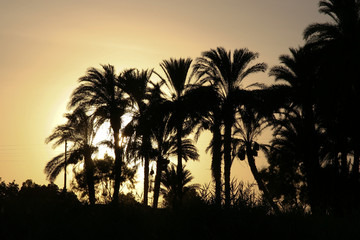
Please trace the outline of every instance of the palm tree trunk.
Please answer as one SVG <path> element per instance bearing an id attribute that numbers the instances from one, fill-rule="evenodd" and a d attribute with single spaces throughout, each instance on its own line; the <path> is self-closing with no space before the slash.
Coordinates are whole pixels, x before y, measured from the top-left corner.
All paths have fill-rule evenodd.
<path id="1" fill-rule="evenodd" d="M 319 176 L 320 169 L 320 165 L 318 155 L 318 146 L 316 140 L 315 142 L 316 137 L 314 128 L 313 126 L 312 130 L 308 124 L 305 129 L 309 130 L 310 129 L 309 133 L 306 138 L 304 138 L 305 143 L 304 150 L 304 166 L 306 181 L 308 192 L 309 204 L 311 208 L 311 212 L 316 215 L 319 215 L 323 214 L 322 202 L 320 193 L 321 187 Z"/>
<path id="2" fill-rule="evenodd" d="M 114 180 L 114 186 L 113 199 L 113 203 L 117 204 L 119 200 L 119 195 L 120 185 L 121 175 L 122 155 L 122 151 L 120 146 L 119 145 L 119 133 L 120 129 L 118 128 L 119 129 L 114 129 L 114 135 L 115 153 Z"/>
<path id="3" fill-rule="evenodd" d="M 319 180 L 319 176 L 320 166 L 318 154 L 319 149 L 319 145 L 317 141 L 317 134 L 315 126 L 314 113 L 312 109 L 311 101 L 307 102 L 309 103 L 303 105 L 303 119 L 304 123 L 305 135 L 304 142 L 305 145 L 304 150 L 304 160 L 305 174 L 307 183 L 309 198 L 309 203 L 313 214 L 322 214 L 323 210 L 321 206 L 322 204 L 320 193 L 321 185 Z"/>
<path id="4" fill-rule="evenodd" d="M 248 162 L 252 173 L 257 183 L 260 190 L 261 191 L 263 192 L 264 196 L 272 208 L 275 213 L 276 214 L 280 214 L 280 211 L 278 205 L 276 205 L 271 196 L 264 183 L 261 178 L 256 166 L 254 157 L 252 153 L 251 145 L 248 145 L 246 150 Z"/>
<path id="5" fill-rule="evenodd" d="M 212 168 L 212 173 L 215 183 L 215 205 L 218 207 L 222 206 L 221 205 L 221 138 L 220 125 L 220 121 L 216 118 L 215 121 L 213 128 L 213 152 L 211 170 Z"/>
<path id="6" fill-rule="evenodd" d="M 85 172 L 87 187 L 88 185 L 89 199 L 90 205 L 94 205 L 96 200 L 95 197 L 94 177 L 94 164 L 91 158 L 91 153 L 90 149 L 87 149 L 85 153 Z"/>
<path id="7" fill-rule="evenodd" d="M 142 137 L 142 145 L 141 147 L 143 152 L 145 156 L 144 157 L 144 197 L 143 202 L 144 206 L 148 206 L 148 201 L 149 183 L 149 166 L 150 162 L 149 155 L 149 151 L 150 151 L 152 146 L 151 145 L 150 137 L 146 132 Z"/>
<path id="8" fill-rule="evenodd" d="M 148 197 L 149 181 L 149 158 L 148 154 L 146 154 L 144 160 L 144 198 L 143 203 L 146 207 L 148 204 Z"/>
<path id="9" fill-rule="evenodd" d="M 178 176 L 177 183 L 177 198 L 179 206 L 183 205 L 182 204 L 182 178 L 182 174 L 181 174 L 183 169 L 182 166 L 182 121 L 180 120 L 177 125 L 177 136 L 176 134 L 177 140 L 177 153 L 178 157 L 177 162 L 177 178 Z"/>
<path id="10" fill-rule="evenodd" d="M 155 180 L 154 193 L 153 204 L 153 208 L 157 208 L 158 207 L 158 203 L 160 188 L 161 179 L 162 169 L 162 157 L 163 156 L 159 155 L 157 161 L 156 173 Z"/>
<path id="11" fill-rule="evenodd" d="M 308 138 L 308 146 L 305 150 L 305 160 L 304 165 L 305 169 L 305 173 L 307 185 L 309 197 L 309 202 L 311 209 L 312 213 L 316 215 L 320 215 L 324 213 L 324 209 L 322 208 L 322 204 L 320 191 L 322 187 L 320 183 L 322 182 L 319 178 L 320 166 L 318 158 L 317 149 L 314 141 L 310 140 L 315 138 Z"/>
<path id="12" fill-rule="evenodd" d="M 64 166 L 64 185 L 63 192 L 66 193 L 67 189 L 66 187 L 67 183 L 67 170 L 66 172 L 67 166 L 67 140 L 65 140 L 65 157 L 64 161 L 65 159 Z"/>
<path id="13" fill-rule="evenodd" d="M 225 120 L 225 126 L 224 145 L 224 167 L 225 197 L 225 208 L 229 208 L 230 206 L 231 199 L 230 198 L 230 186 L 231 166 L 231 136 L 232 126 L 231 121 L 227 120 L 226 122 Z"/>

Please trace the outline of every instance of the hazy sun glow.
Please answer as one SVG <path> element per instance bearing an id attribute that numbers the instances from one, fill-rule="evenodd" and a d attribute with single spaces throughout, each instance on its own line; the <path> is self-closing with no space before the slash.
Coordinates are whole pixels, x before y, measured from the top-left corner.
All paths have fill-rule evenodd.
<path id="1" fill-rule="evenodd" d="M 101 158 L 106 154 L 108 154 L 110 156 L 114 157 L 114 151 L 106 146 L 101 144 L 100 143 L 104 141 L 113 141 L 112 132 L 111 134 L 110 124 L 107 122 L 100 126 L 99 129 L 97 131 L 93 141 L 94 146 L 98 146 L 98 151 L 96 155 L 97 158 Z"/>

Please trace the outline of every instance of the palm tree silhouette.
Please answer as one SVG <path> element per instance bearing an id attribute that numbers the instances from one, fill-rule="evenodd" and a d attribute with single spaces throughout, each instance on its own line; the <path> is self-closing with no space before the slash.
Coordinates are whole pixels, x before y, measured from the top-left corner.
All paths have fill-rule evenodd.
<path id="1" fill-rule="evenodd" d="M 119 79 L 116 75 L 114 67 L 111 65 L 102 65 L 102 69 L 91 68 L 87 70 L 87 74 L 79 79 L 80 85 L 74 90 L 69 103 L 69 107 L 81 106 L 86 108 L 90 111 L 93 111 L 93 115 L 97 120 L 97 125 L 100 125 L 106 121 L 110 121 L 110 125 L 113 133 L 114 143 L 115 160 L 114 173 L 115 177 L 113 199 L 114 203 L 118 203 L 121 173 L 121 166 L 123 163 L 123 151 L 120 145 L 120 130 L 122 126 L 121 116 L 123 116 L 129 105 L 128 99 L 125 98 L 124 93 L 120 86 Z"/>
<path id="2" fill-rule="evenodd" d="M 169 162 L 170 157 L 178 156 L 178 143 L 177 132 L 172 121 L 171 111 L 174 105 L 163 97 L 163 92 L 161 89 L 162 83 L 156 83 L 150 90 L 151 94 L 149 104 L 143 116 L 146 118 L 147 126 L 151 132 L 152 151 L 156 154 L 156 170 L 153 203 L 153 207 L 157 208 L 160 190 L 162 172 L 166 169 Z M 193 143 L 190 139 L 181 139 L 181 147 L 182 157 L 186 162 L 190 159 L 197 160 L 199 157 L 197 150 Z"/>
<path id="3" fill-rule="evenodd" d="M 68 155 L 67 164 L 76 164 L 80 161 L 84 160 L 85 180 L 88 188 L 90 204 L 95 204 L 94 173 L 94 164 L 91 156 L 97 151 L 97 147 L 93 147 L 93 140 L 96 133 L 94 129 L 94 122 L 92 118 L 88 116 L 83 108 L 77 108 L 70 114 L 66 114 L 65 116 L 68 120 L 66 124 L 61 125 L 55 128 L 52 134 L 46 139 L 46 143 L 55 141 L 52 147 L 56 147 L 58 146 L 66 141 L 71 143 L 71 147 L 68 151 Z M 53 182 L 65 165 L 65 155 L 61 153 L 48 162 L 45 168 L 45 172 L 49 180 Z"/>
<path id="4" fill-rule="evenodd" d="M 258 151 L 261 150 L 267 154 L 269 146 L 265 144 L 261 144 L 256 141 L 265 128 L 269 127 L 270 123 L 259 111 L 253 108 L 245 106 L 241 106 L 238 110 L 239 115 L 239 119 L 236 121 L 235 126 L 233 141 L 234 147 L 235 152 L 240 160 L 247 158 L 251 171 L 257 183 L 259 188 L 263 193 L 265 198 L 269 203 L 272 208 L 276 214 L 279 214 L 280 212 L 278 205 L 273 201 L 273 198 L 265 185 L 257 168 L 255 162 L 255 157 L 258 156 Z"/>
<path id="5" fill-rule="evenodd" d="M 304 32 L 304 37 L 308 45 L 315 46 L 321 49 L 324 59 L 322 60 L 319 72 L 321 76 L 322 85 L 326 87 L 319 105 L 326 119 L 327 129 L 335 124 L 339 134 L 335 134 L 338 144 L 343 146 L 341 150 L 342 160 L 342 169 L 343 175 L 345 178 L 349 169 L 347 161 L 348 154 L 352 149 L 354 157 L 352 172 L 355 182 L 359 180 L 360 152 L 359 148 L 360 144 L 360 128 L 356 121 L 357 113 L 356 109 L 359 107 L 360 97 L 360 85 L 359 81 L 360 73 L 359 74 L 360 65 L 358 58 L 360 51 L 360 1 L 356 0 L 326 0 L 319 2 L 319 12 L 330 17 L 334 21 L 325 23 L 315 23 L 308 26 Z M 339 106 L 330 108 L 327 106 Z M 341 85 L 338 84 L 341 79 Z"/>
<path id="6" fill-rule="evenodd" d="M 171 126 L 169 126 L 169 116 L 164 116 L 163 122 L 159 122 L 160 126 L 155 127 L 152 132 L 154 141 L 158 147 L 154 148 L 158 155 L 157 160 L 155 180 L 154 193 L 153 207 L 157 208 L 158 201 L 160 189 L 161 178 L 163 170 L 165 170 L 170 161 L 170 157 L 177 156 L 178 151 L 178 147 L 176 135 Z M 183 159 L 187 161 L 188 159 L 197 160 L 199 156 L 196 148 L 190 139 L 182 139 L 181 145 L 181 150 L 183 155 Z M 180 201 L 177 196 L 176 205 L 177 206 L 181 205 Z"/>
<path id="7" fill-rule="evenodd" d="M 267 157 L 270 165 L 268 168 L 262 170 L 261 173 L 262 177 L 273 197 L 275 197 L 281 205 L 282 209 L 286 211 L 295 209 L 300 210 L 309 203 L 304 196 L 307 196 L 304 186 L 305 181 L 300 158 L 303 151 L 303 138 L 302 134 L 304 133 L 300 119 L 297 115 L 297 112 L 288 112 L 285 117 L 278 118 L 273 122 L 274 128 L 273 138 L 271 141 L 271 146 Z"/>
<path id="8" fill-rule="evenodd" d="M 177 144 L 176 138 L 173 134 L 173 136 L 168 136 L 166 142 L 162 142 L 162 147 L 157 151 L 161 150 L 162 151 L 159 155 L 157 162 L 154 191 L 154 197 L 153 208 L 157 208 L 158 201 L 161 181 L 162 181 L 163 171 L 167 169 L 167 166 L 170 162 L 170 156 L 176 156 L 178 151 L 177 150 L 178 145 Z M 194 160 L 198 160 L 199 156 L 197 150 L 195 146 L 190 139 L 182 139 L 182 150 L 184 159 L 188 160 L 190 159 Z M 177 197 L 178 189 L 180 186 L 182 192 L 186 189 L 183 189 L 184 185 L 182 176 L 178 176 L 176 173 L 177 178 L 175 183 L 176 187 L 172 190 L 176 190 L 173 193 L 174 198 L 172 202 L 173 207 L 177 208 L 181 206 L 181 200 Z M 180 177 L 182 179 L 181 185 L 179 186 L 177 182 Z M 182 171 L 179 172 L 182 173 Z M 177 173 L 177 169 L 176 172 Z"/>
<path id="9" fill-rule="evenodd" d="M 139 127 L 144 129 L 145 132 L 149 131 L 148 133 L 151 140 L 151 143 L 146 150 L 148 152 L 152 152 L 151 156 L 156 159 L 156 165 L 155 184 L 153 192 L 153 208 L 157 208 L 160 190 L 161 178 L 162 171 L 164 170 L 169 162 L 168 158 L 169 156 L 169 142 L 172 142 L 174 145 L 174 128 L 169 126 L 169 110 L 167 102 L 163 97 L 163 93 L 161 90 L 162 83 L 156 83 L 158 84 L 153 84 L 153 88 L 149 89 L 150 94 L 149 99 L 149 104 L 145 110 L 145 112 L 140 116 L 139 123 Z"/>
<path id="10" fill-rule="evenodd" d="M 166 167 L 169 162 L 169 156 L 172 154 L 169 152 L 170 144 L 175 144 L 173 138 L 174 140 L 174 135 L 169 127 L 168 120 L 169 122 L 169 115 L 162 115 L 160 121 L 157 121 L 158 125 L 152 129 L 152 133 L 153 141 L 156 142 L 157 147 L 155 147 L 155 151 L 157 156 L 156 165 L 156 171 L 154 187 L 153 200 L 153 208 L 157 208 L 160 190 L 161 178 L 162 172 Z M 159 119 L 158 117 L 155 118 Z"/>
<path id="11" fill-rule="evenodd" d="M 189 94 L 192 102 L 197 104 L 188 104 L 195 107 L 195 108 L 191 110 L 192 114 L 192 118 L 197 126 L 197 130 L 195 136 L 196 142 L 201 132 L 205 130 L 209 130 L 213 135 L 212 139 L 209 146 L 208 145 L 207 151 L 211 148 L 212 157 L 211 166 L 212 174 L 215 184 L 215 205 L 220 208 L 221 204 L 221 199 L 222 186 L 221 175 L 222 153 L 221 116 L 221 103 L 219 95 L 214 86 L 199 85 L 193 92 L 195 94 Z M 195 66 L 196 69 L 196 63 Z"/>
<path id="12" fill-rule="evenodd" d="M 179 178 L 176 167 L 173 165 L 169 165 L 162 175 L 161 180 L 162 186 L 165 187 L 161 189 L 161 191 L 164 196 L 165 201 L 167 206 L 176 207 L 177 202 L 176 193 L 179 191 L 177 190 L 178 184 L 178 178 Z M 184 168 L 186 167 L 184 165 L 183 168 L 181 172 L 180 171 L 181 176 L 179 177 L 182 179 L 181 184 L 180 186 L 182 190 L 184 195 L 188 192 L 197 188 L 198 188 L 198 185 L 187 185 L 193 180 L 193 176 L 192 176 L 190 171 Z"/>
<path id="13" fill-rule="evenodd" d="M 317 53 L 308 47 L 296 49 L 290 49 L 291 55 L 284 55 L 280 56 L 280 60 L 283 65 L 273 67 L 270 71 L 270 75 L 275 77 L 276 81 L 282 80 L 286 82 L 289 87 L 289 97 L 292 104 L 287 110 L 285 117 L 288 118 L 295 114 L 299 118 L 298 121 L 302 125 L 296 124 L 302 130 L 301 134 L 302 138 L 297 140 L 302 142 L 300 146 L 304 148 L 299 156 L 304 164 L 304 168 L 309 191 L 309 199 L 312 210 L 315 212 L 319 210 L 319 190 L 320 188 L 318 179 L 320 168 L 320 162 L 319 151 L 320 147 L 319 134 L 319 124 L 317 111 L 318 79 L 318 60 Z"/>
<path id="14" fill-rule="evenodd" d="M 182 138 L 185 133 L 183 128 L 185 120 L 187 120 L 187 107 L 184 100 L 187 94 L 194 86 L 190 83 L 191 79 L 190 72 L 190 67 L 193 60 L 189 58 L 185 59 L 181 58 L 177 59 L 164 60 L 160 65 L 166 77 L 164 78 L 158 74 L 166 88 L 164 91 L 166 97 L 171 106 L 169 110 L 171 111 L 171 116 L 170 123 L 174 125 L 176 130 L 177 152 L 177 168 L 179 173 L 182 169 L 182 162 L 183 156 L 181 144 L 182 144 Z M 178 188 L 178 192 L 177 196 L 181 205 L 182 192 L 181 188 Z M 178 181 L 180 187 L 181 182 L 180 175 Z"/>
<path id="15" fill-rule="evenodd" d="M 359 26 L 360 28 L 360 1 L 356 0 L 323 0 L 319 2 L 319 12 L 327 15 L 333 19 L 333 23 L 315 23 L 308 26 L 305 30 L 303 34 L 305 39 L 309 43 L 315 44 L 326 45 L 333 41 L 340 41 L 344 43 L 350 44 L 351 47 L 358 45 L 358 41 L 360 37 Z"/>
<path id="16" fill-rule="evenodd" d="M 128 150 L 132 151 L 136 151 L 138 156 L 144 161 L 144 197 L 143 201 L 144 205 L 148 206 L 149 175 L 149 167 L 151 146 L 150 135 L 151 134 L 149 125 L 147 108 L 151 101 L 150 96 L 149 88 L 150 78 L 152 74 L 152 70 L 145 70 L 141 71 L 134 69 L 130 69 L 122 74 L 120 83 L 123 90 L 129 95 L 134 106 L 132 108 L 132 120 L 129 125 L 134 131 L 135 135 L 135 141 Z M 138 144 L 135 142 L 138 141 Z"/>
<path id="17" fill-rule="evenodd" d="M 243 94 L 243 89 L 241 84 L 245 78 L 254 73 L 266 71 L 267 65 L 264 63 L 259 63 L 249 66 L 259 55 L 246 49 L 235 49 L 232 55 L 230 51 L 228 53 L 223 47 L 218 47 L 216 50 L 214 49 L 202 53 L 202 57 L 198 58 L 194 70 L 203 78 L 202 82 L 209 82 L 214 85 L 215 89 L 217 90 L 221 100 L 222 119 L 224 126 L 224 165 L 225 187 L 225 206 L 230 207 L 230 174 L 232 161 L 231 154 L 231 150 L 232 128 L 235 122 L 235 108 L 239 105 L 239 101 Z"/>

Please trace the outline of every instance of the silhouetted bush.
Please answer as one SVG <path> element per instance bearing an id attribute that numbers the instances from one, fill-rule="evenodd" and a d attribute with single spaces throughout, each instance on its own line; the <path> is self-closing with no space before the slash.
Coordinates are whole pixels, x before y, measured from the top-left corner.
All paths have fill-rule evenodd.
<path id="1" fill-rule="evenodd" d="M 12 200 L 13 199 L 18 196 L 19 188 L 18 184 L 15 183 L 15 181 L 11 182 L 10 181 L 7 185 L 4 181 L 1 181 L 1 176 L 0 179 L 0 201 Z"/>

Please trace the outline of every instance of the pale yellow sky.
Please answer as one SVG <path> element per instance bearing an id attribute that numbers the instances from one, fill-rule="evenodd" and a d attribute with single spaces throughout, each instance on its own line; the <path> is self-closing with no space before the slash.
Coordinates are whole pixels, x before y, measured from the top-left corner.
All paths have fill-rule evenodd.
<path id="1" fill-rule="evenodd" d="M 308 24 L 328 20 L 317 12 L 318 1 L 314 0 L 204 0 L 162 1 L 80 0 L 74 1 L 66 0 L 58 1 L 36 0 L 0 0 L 0 168 L 0 177 L 7 182 L 14 180 L 20 184 L 29 177 L 39 184 L 45 184 L 46 180 L 43 171 L 45 164 L 62 149 L 55 151 L 49 145 L 44 145 L 44 140 L 51 132 L 54 127 L 63 122 L 62 114 L 66 112 L 66 105 L 72 91 L 77 85 L 77 79 L 83 75 L 87 68 L 109 63 L 115 66 L 118 72 L 130 67 L 145 68 L 154 68 L 160 72 L 159 64 L 163 59 L 185 57 L 197 58 L 204 51 L 221 46 L 230 49 L 246 47 L 260 53 L 259 61 L 263 61 L 272 66 L 278 63 L 278 56 L 288 52 L 288 48 L 303 45 L 302 32 Z M 201 155 L 200 162 L 187 164 L 195 178 L 194 182 L 203 184 L 211 181 L 210 158 L 203 153 L 210 136 L 206 134 L 200 138 L 199 151 Z M 236 162 L 232 169 L 233 176 L 239 179 L 253 181 L 247 164 Z M 268 83 L 273 82 L 266 74 L 256 74 L 255 79 Z M 62 175 L 57 182 L 62 188 Z M 265 161 L 260 159 L 257 164 L 264 165 Z"/>

